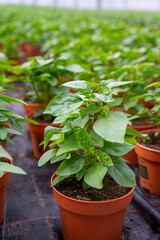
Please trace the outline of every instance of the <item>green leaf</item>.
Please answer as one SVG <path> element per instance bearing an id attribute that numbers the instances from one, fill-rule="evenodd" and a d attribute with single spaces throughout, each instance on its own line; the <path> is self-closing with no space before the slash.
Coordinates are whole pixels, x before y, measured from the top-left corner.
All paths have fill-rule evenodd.
<path id="1" fill-rule="evenodd" d="M 97 98 L 102 101 L 108 103 L 113 102 L 113 101 L 110 96 L 106 96 L 105 94 L 95 93 L 94 94 L 96 97 Z"/>
<path id="2" fill-rule="evenodd" d="M 101 137 L 96 133 L 95 132 L 93 129 L 90 131 L 90 136 L 92 140 L 92 143 L 94 146 L 102 148 L 104 144 L 104 141 L 102 137 Z"/>
<path id="3" fill-rule="evenodd" d="M 107 152 L 109 154 L 115 156 L 121 156 L 127 153 L 132 150 L 135 146 L 126 142 L 122 143 L 123 144 L 119 143 L 114 143 L 106 141 L 104 143 L 103 150 Z"/>
<path id="4" fill-rule="evenodd" d="M 73 81 L 67 82 L 61 85 L 68 87 L 78 89 L 87 89 L 88 87 L 87 82 L 82 80 L 75 80 L 77 81 Z"/>
<path id="5" fill-rule="evenodd" d="M 65 114 L 70 112 L 76 109 L 82 105 L 83 103 L 83 99 L 77 95 L 76 94 L 62 93 L 61 94 L 54 98 L 48 105 L 45 111 L 44 112 L 45 114 L 49 114 L 49 113 L 53 115 L 53 116 L 57 116 Z"/>
<path id="6" fill-rule="evenodd" d="M 87 131 L 83 129 L 79 129 L 78 132 L 76 140 L 77 144 L 77 146 L 81 149 L 87 150 L 89 151 L 92 145 L 92 142 L 90 136 L 87 132 Z"/>
<path id="7" fill-rule="evenodd" d="M 28 104 L 24 102 L 24 101 L 10 97 L 11 96 L 1 95 L 0 96 L 0 101 L 3 100 L 7 101 L 8 103 L 13 102 L 20 103 L 26 105 Z"/>
<path id="8" fill-rule="evenodd" d="M 127 135 L 125 135 L 125 140 L 127 143 L 135 145 L 137 142 L 135 138 L 131 136 Z"/>
<path id="9" fill-rule="evenodd" d="M 95 104 L 90 104 L 90 105 L 84 108 L 83 113 L 84 114 L 92 114 L 100 112 L 100 111 L 99 107 Z"/>
<path id="10" fill-rule="evenodd" d="M 114 107 L 118 106 L 122 103 L 123 99 L 124 98 L 118 98 L 114 99 L 112 102 L 108 102 L 107 106 L 110 107 Z"/>
<path id="11" fill-rule="evenodd" d="M 70 158 L 70 153 L 63 153 L 65 154 L 60 154 L 62 155 L 52 157 L 52 158 L 50 162 L 52 164 L 63 160 L 66 159 Z"/>
<path id="12" fill-rule="evenodd" d="M 119 184 L 122 186 L 127 187 L 135 187 L 136 185 L 135 179 L 135 175 L 134 173 L 126 163 L 122 161 L 114 160 L 113 163 L 114 165 L 110 167 L 108 167 L 108 172 L 111 177 Z"/>
<path id="13" fill-rule="evenodd" d="M 77 64 L 71 64 L 66 66 L 65 65 L 65 69 L 74 73 L 79 73 L 87 71 L 79 65 Z"/>
<path id="14" fill-rule="evenodd" d="M 24 134 L 14 129 L 8 128 L 8 133 L 19 135 L 23 135 Z"/>
<path id="15" fill-rule="evenodd" d="M 0 171 L 11 172 L 12 173 L 21 174 L 25 175 L 27 173 L 25 171 L 18 167 L 8 163 L 4 162 L 0 162 Z"/>
<path id="16" fill-rule="evenodd" d="M 84 180 L 86 184 L 87 183 L 90 186 L 94 188 L 100 189 L 103 188 L 103 182 L 102 184 L 103 179 L 107 172 L 107 167 L 102 165 L 99 163 L 100 164 L 96 164 L 96 165 L 89 168 L 87 170 L 84 176 Z"/>
<path id="17" fill-rule="evenodd" d="M 151 138 L 147 135 L 149 134 L 141 134 L 136 130 L 132 128 L 127 128 L 126 130 L 126 134 L 129 135 L 131 135 L 137 137 L 143 138 L 148 140 Z"/>
<path id="18" fill-rule="evenodd" d="M 12 160 L 12 158 L 6 150 L 0 145 L 0 158 L 8 158 L 6 159 Z"/>
<path id="19" fill-rule="evenodd" d="M 120 82 L 110 82 L 107 86 L 108 88 L 112 88 L 124 85 L 134 82 L 132 81 L 122 81 Z"/>
<path id="20" fill-rule="evenodd" d="M 40 59 L 36 59 L 37 63 L 41 66 L 43 66 L 53 62 L 53 58 L 48 59 L 46 60 L 42 59 L 38 58 Z"/>
<path id="21" fill-rule="evenodd" d="M 124 109 L 127 110 L 133 107 L 137 104 L 138 100 L 138 98 L 135 98 L 127 100 L 124 104 Z"/>
<path id="22" fill-rule="evenodd" d="M 17 130 L 22 132 L 23 134 L 24 132 L 24 131 L 20 124 L 17 122 L 15 121 L 17 120 L 11 119 L 10 118 L 10 123 L 14 129 L 15 128 Z"/>
<path id="23" fill-rule="evenodd" d="M 75 174 L 80 171 L 83 167 L 84 165 L 84 161 L 83 157 L 76 155 L 72 155 L 70 159 L 67 159 L 63 161 L 57 170 L 56 174 L 62 176 L 71 175 Z"/>
<path id="24" fill-rule="evenodd" d="M 27 118 L 16 118 L 18 119 L 14 119 L 18 122 L 22 122 L 31 123 L 36 125 L 40 124 L 39 123 L 31 119 Z"/>
<path id="25" fill-rule="evenodd" d="M 83 118 L 80 117 L 75 119 L 74 122 L 75 125 L 81 127 L 79 128 L 84 128 L 84 127 L 88 121 L 89 120 L 89 116 L 87 115 Z"/>
<path id="26" fill-rule="evenodd" d="M 113 142 L 124 143 L 124 136 L 126 131 L 127 123 L 128 125 L 128 120 L 125 114 L 121 112 L 112 112 L 107 115 L 107 116 L 97 120 L 94 124 L 93 127 L 94 131 L 100 136 L 107 141 Z"/>
<path id="27" fill-rule="evenodd" d="M 76 137 L 74 133 L 72 133 L 65 139 L 64 143 L 61 144 L 60 148 L 59 148 L 57 153 L 56 156 L 58 156 L 64 153 L 78 150 L 79 149 L 76 143 Z"/>
<path id="28" fill-rule="evenodd" d="M 82 170 L 80 170 L 77 174 L 76 172 L 76 177 L 77 181 L 80 181 L 83 177 L 85 172 L 83 168 Z"/>
<path id="29" fill-rule="evenodd" d="M 7 137 L 8 128 L 2 125 L 0 125 L 0 139 L 3 140 Z"/>
<path id="30" fill-rule="evenodd" d="M 62 134 L 60 133 L 64 133 L 69 131 L 70 129 L 59 128 L 57 127 L 48 126 L 45 128 L 44 135 L 44 147 L 45 149 L 51 139 L 52 141 L 55 140 L 61 139 Z"/>
<path id="31" fill-rule="evenodd" d="M 6 110 L 1 111 L 4 112 L 2 113 L 10 117 L 11 116 L 19 119 L 23 119 L 23 117 L 16 113 L 11 110 L 6 109 Z"/>
<path id="32" fill-rule="evenodd" d="M 96 153 L 96 156 L 98 160 L 102 165 L 107 166 L 113 166 L 112 160 L 110 156 L 105 152 L 101 151 L 100 151 Z"/>
<path id="33" fill-rule="evenodd" d="M 44 153 L 41 157 L 38 162 L 38 166 L 41 166 L 48 162 L 52 157 L 56 155 L 57 151 L 57 150 L 58 149 L 54 148 L 52 149 L 51 149 Z"/>
<path id="34" fill-rule="evenodd" d="M 66 178 L 70 177 L 68 176 L 70 175 L 66 176 L 55 176 L 57 177 L 53 179 L 55 180 L 52 181 L 51 187 L 55 186 L 57 184 Z"/>
<path id="35" fill-rule="evenodd" d="M 7 122 L 9 119 L 7 116 L 2 113 L 0 113 L 0 122 Z"/>

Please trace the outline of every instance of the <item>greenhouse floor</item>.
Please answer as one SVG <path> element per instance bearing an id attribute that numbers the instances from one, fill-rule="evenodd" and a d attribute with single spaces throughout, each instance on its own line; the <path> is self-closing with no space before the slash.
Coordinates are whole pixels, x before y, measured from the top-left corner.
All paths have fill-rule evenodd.
<path id="1" fill-rule="evenodd" d="M 23 124 L 25 131 L 24 136 L 14 136 L 13 138 L 15 145 L 8 144 L 8 150 L 14 159 L 14 164 L 20 166 L 27 172 L 27 176 L 12 174 L 11 179 L 8 185 L 7 196 L 6 213 L 4 221 L 0 226 L 0 240 L 47 240 L 51 239 L 56 240 L 63 240 L 61 229 L 58 207 L 53 197 L 52 190 L 50 186 L 50 178 L 57 166 L 48 164 L 40 168 L 38 167 L 37 162 L 33 155 L 31 140 L 28 131 L 27 124 Z M 156 240 L 160 239 L 160 235 L 153 221 L 148 217 L 146 213 L 133 202 L 132 202 L 128 208 L 126 214 L 121 240 Z M 145 199 L 157 210 L 160 211 L 160 196 L 152 195 L 145 190 L 141 190 Z M 11 108 L 22 115 L 25 115 L 23 108 L 20 104 L 12 104 Z M 137 175 L 138 170 L 137 167 L 133 167 Z"/>

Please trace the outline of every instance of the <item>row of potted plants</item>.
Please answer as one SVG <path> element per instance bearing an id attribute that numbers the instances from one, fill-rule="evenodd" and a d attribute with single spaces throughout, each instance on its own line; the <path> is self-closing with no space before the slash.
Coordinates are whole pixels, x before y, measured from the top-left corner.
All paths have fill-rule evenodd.
<path id="1" fill-rule="evenodd" d="M 130 203 L 135 185 L 135 178 L 134 174 L 126 163 L 132 159 L 129 151 L 132 151 L 134 162 L 136 157 L 134 149 L 136 143 L 136 152 L 139 156 L 140 184 L 152 193 L 160 194 L 160 189 L 155 179 L 159 172 L 159 149 L 151 150 L 150 146 L 155 142 L 159 147 L 159 130 L 147 130 L 151 127 L 154 128 L 159 125 L 160 105 L 159 95 L 160 91 L 159 78 L 159 54 L 157 36 L 159 32 L 158 27 L 148 27 L 145 17 L 139 20 L 138 27 L 133 26 L 136 20 L 133 16 L 126 25 L 125 15 L 118 22 L 119 14 L 113 19 L 111 15 L 104 15 L 109 23 L 103 22 L 98 12 L 93 14 L 79 12 L 72 14 L 75 24 L 70 24 L 69 11 L 64 14 L 62 22 L 52 23 L 52 10 L 44 21 L 37 21 L 36 16 L 30 23 L 22 21 L 17 26 L 13 15 L 13 25 L 8 24 L 0 33 L 2 37 L 1 47 L 2 51 L 0 56 L 1 82 L 6 89 L 11 88 L 7 84 L 15 80 L 23 81 L 28 88 L 24 98 L 31 103 L 25 106 L 27 113 L 27 120 L 1 106 L 1 123 L 8 122 L 19 132 L 5 126 L 1 125 L 0 138 L 3 145 L 5 139 L 11 141 L 9 134 L 15 133 L 20 134 L 21 129 L 19 122 L 28 121 L 29 130 L 33 129 L 35 133 L 31 133 L 32 141 L 37 144 L 33 155 L 39 159 L 38 165 L 41 166 L 49 161 L 52 164 L 60 161 L 60 166 L 52 176 L 51 183 L 56 201 L 59 205 L 64 240 L 95 239 L 120 239 L 126 207 Z M 13 59 L 17 58 L 12 49 L 18 49 L 25 54 L 28 45 L 26 39 L 38 46 L 42 46 L 46 57 L 37 57 L 31 58 L 22 65 L 12 66 L 16 64 L 7 59 L 5 53 Z M 24 171 L 1 160 L 0 165 L 0 180 L 4 178 L 9 179 L 9 171 L 25 174 Z M 131 121 L 143 117 L 145 121 L 154 124 L 143 127 L 144 133 L 135 131 L 142 131 L 136 126 L 132 126 Z M 0 99 L 3 104 L 17 101 L 24 104 L 25 102 L 1 95 Z M 39 124 L 37 131 L 33 119 L 38 119 L 44 111 L 45 123 Z M 1 146 L 2 158 L 12 159 Z M 55 20 L 59 17 L 61 10 L 57 10 Z M 25 31 L 18 30 L 23 25 Z M 9 76 L 6 81 L 4 71 Z M 95 16 L 97 20 L 96 24 L 93 24 Z M 7 41 L 6 32 L 10 33 Z M 28 57 L 35 56 L 32 52 Z M 79 24 L 79 29 L 77 29 L 77 20 Z M 34 136 L 38 132 L 38 139 Z M 15 44 L 11 45 L 13 38 Z M 125 27 L 127 31 L 121 31 Z M 142 155 L 142 149 L 146 155 Z M 155 154 L 151 158 L 151 153 Z M 145 144 L 150 147 L 143 146 Z"/>
<path id="2" fill-rule="evenodd" d="M 6 6 L 2 6 L 0 21 L 1 22 L 0 41 L 1 47 L 10 59 L 16 59 L 21 57 L 23 61 L 26 57 L 31 57 L 46 54 L 52 56 L 65 58 L 67 56 L 72 59 L 78 59 L 91 67 L 98 67 L 101 65 L 106 65 L 111 68 L 114 65 L 119 66 L 127 64 L 128 62 L 133 64 L 146 61 L 149 62 L 159 63 L 159 43 L 158 39 L 159 33 L 158 25 L 159 17 L 157 14 L 150 15 L 150 19 L 146 14 L 142 14 L 132 13 L 129 17 L 127 12 L 122 14 L 106 12 L 100 13 L 99 12 L 81 11 L 75 10 L 75 11 L 47 8 L 48 15 L 43 8 L 35 7 L 36 8 L 28 7 L 23 8 L 19 7 L 10 8 Z M 28 16 L 29 21 L 23 17 Z M 126 28 L 126 32 L 122 30 Z M 35 15 L 35 11 L 38 13 Z"/>
<path id="3" fill-rule="evenodd" d="M 82 212 L 77 214 L 85 215 L 85 219 L 87 219 L 85 212 L 89 208 L 88 204 L 89 196 L 93 197 L 91 204 L 96 196 L 87 189 L 95 188 L 99 189 L 103 188 L 103 179 L 110 176 L 120 185 L 126 187 L 134 187 L 135 183 L 134 174 L 126 164 L 122 156 L 135 147 L 131 144 L 136 142 L 133 136 L 141 137 L 147 139 L 148 137 L 139 133 L 135 130 L 127 127 L 130 123 L 130 119 L 128 113 L 124 113 L 113 108 L 117 107 L 121 102 L 115 98 L 116 94 L 121 91 L 120 86 L 127 86 L 133 83 L 132 81 L 122 81 L 104 80 L 99 83 L 87 81 L 75 81 L 63 83 L 63 87 L 73 88 L 75 93 L 62 93 L 53 99 L 48 105 L 44 114 L 50 114 L 55 118 L 53 123 L 57 125 L 47 127 L 45 131 L 44 140 L 44 147 L 48 146 L 49 150 L 39 159 L 39 167 L 51 159 L 51 163 L 64 160 L 56 172 L 57 178 L 54 173 L 52 186 L 58 183 L 69 177 L 69 183 L 76 180 L 80 181 L 83 187 L 83 191 L 87 192 L 87 196 L 80 196 L 77 192 L 78 198 L 73 204 L 72 200 L 65 197 L 67 201 L 63 206 L 62 199 L 63 197 L 54 187 L 55 197 L 60 205 L 60 210 L 64 239 L 78 239 L 77 232 L 82 240 L 83 236 L 81 230 L 81 235 L 77 230 L 73 231 L 68 224 L 67 218 L 69 217 L 70 221 L 74 223 L 76 230 L 76 225 L 79 225 L 76 214 L 72 220 L 69 215 L 73 215 L 73 209 L 69 206 L 71 200 L 71 205 L 81 202 L 86 204 L 85 208 L 82 208 Z M 123 211 L 121 223 L 117 223 L 117 232 L 113 233 L 109 231 L 112 225 L 108 224 L 106 235 L 110 234 L 111 239 L 118 239 L 121 233 L 126 206 L 128 205 L 131 199 L 132 191 L 128 190 L 127 199 L 122 207 Z M 152 101 L 155 106 L 151 109 L 157 114 L 153 117 L 158 123 L 159 119 L 159 105 L 156 104 L 160 100 L 157 98 L 159 83 L 152 83 L 146 88 L 151 88 L 153 98 Z M 86 230 L 88 239 L 93 239 L 93 235 L 97 237 L 96 233 L 90 234 L 89 228 L 93 232 L 93 228 L 89 227 Z M 101 210 L 104 218 L 104 211 L 108 214 L 108 204 L 111 204 L 112 200 L 107 201 L 102 201 L 106 206 L 106 210 Z M 93 217 L 90 223 L 85 222 L 85 226 L 95 223 L 95 218 Z M 105 239 L 105 233 L 102 233 L 102 239 Z M 99 205 L 98 213 L 101 208 L 101 203 Z M 66 210 L 66 203 L 70 209 Z M 125 199 L 122 195 L 119 199 Z M 108 216 L 105 216 L 106 223 Z M 115 219 L 113 216 L 113 221 L 115 224 Z M 102 224 L 98 227 L 101 229 Z M 157 93 L 155 96 L 155 88 Z M 150 92 L 147 96 L 151 96 Z M 76 186 L 80 184 L 76 182 Z M 79 224 L 82 226 L 82 222 Z M 67 213 L 71 211 L 72 213 Z"/>

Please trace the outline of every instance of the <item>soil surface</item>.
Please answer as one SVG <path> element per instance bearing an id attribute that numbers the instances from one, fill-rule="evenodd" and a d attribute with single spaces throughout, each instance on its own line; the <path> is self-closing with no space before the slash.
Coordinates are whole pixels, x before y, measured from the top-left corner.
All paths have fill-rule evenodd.
<path id="1" fill-rule="evenodd" d="M 150 133 L 145 132 L 149 135 L 150 139 L 150 140 L 143 139 L 141 138 L 137 138 L 137 142 L 146 147 L 158 150 L 160 150 L 160 131 L 158 132 L 148 132 Z"/>
<path id="2" fill-rule="evenodd" d="M 83 190 L 82 185 L 82 181 L 77 181 L 75 175 L 72 176 L 66 179 L 65 179 L 58 184 L 57 184 L 55 188 L 60 192 L 65 195 L 72 198 L 80 200 L 91 201 L 104 201 L 112 199 L 117 199 L 115 198 L 121 197 L 128 193 L 130 190 L 129 188 L 123 187 L 118 184 L 107 174 L 104 178 L 103 183 L 104 187 L 105 188 L 101 189 L 90 188 L 86 190 Z"/>
<path id="3" fill-rule="evenodd" d="M 50 115 L 45 115 L 47 114 L 36 117 L 33 116 L 29 118 L 31 118 L 31 119 L 38 122 L 39 123 L 43 123 L 52 124 L 54 120 L 54 119 L 55 118 Z"/>
<path id="4" fill-rule="evenodd" d="M 6 159 L 0 158 L 0 162 L 4 162 L 8 163 L 8 161 Z"/>
<path id="5" fill-rule="evenodd" d="M 152 122 L 150 122 L 149 119 L 150 118 L 144 117 L 140 118 L 139 118 L 132 120 L 132 125 L 135 126 L 139 126 L 150 125 L 154 123 Z"/>

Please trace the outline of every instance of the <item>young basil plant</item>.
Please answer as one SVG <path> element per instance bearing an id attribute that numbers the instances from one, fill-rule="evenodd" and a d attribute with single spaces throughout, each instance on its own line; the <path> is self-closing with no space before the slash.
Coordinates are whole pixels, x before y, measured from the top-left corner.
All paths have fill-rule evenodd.
<path id="1" fill-rule="evenodd" d="M 103 178 L 107 173 L 119 184 L 126 187 L 133 187 L 136 185 L 135 180 L 135 176 L 132 170 L 127 165 L 122 156 L 134 148 L 135 139 L 132 136 L 147 137 L 142 135 L 135 130 L 127 127 L 127 125 L 131 123 L 128 118 L 128 114 L 118 111 L 114 111 L 110 109 L 118 102 L 116 98 L 114 98 L 115 88 L 123 84 L 129 84 L 129 82 L 114 82 L 110 80 L 104 80 L 99 83 L 83 81 L 76 81 L 64 83 L 63 86 L 71 87 L 75 89 L 75 94 L 69 93 L 62 93 L 54 98 L 48 105 L 44 113 L 45 114 L 50 114 L 55 117 L 54 123 L 60 123 L 61 127 L 60 128 L 49 126 L 45 129 L 44 138 L 44 144 L 45 148 L 49 144 L 50 150 L 44 153 L 37 164 L 41 166 L 50 160 L 51 163 L 55 163 L 62 160 L 63 161 L 58 168 L 56 173 L 57 177 L 53 180 L 52 185 L 53 186 L 64 179 L 75 174 L 78 181 L 83 179 L 83 189 L 91 187 L 99 189 L 103 188 Z M 54 147 L 58 145 L 58 149 Z"/>

